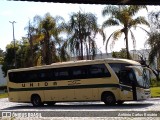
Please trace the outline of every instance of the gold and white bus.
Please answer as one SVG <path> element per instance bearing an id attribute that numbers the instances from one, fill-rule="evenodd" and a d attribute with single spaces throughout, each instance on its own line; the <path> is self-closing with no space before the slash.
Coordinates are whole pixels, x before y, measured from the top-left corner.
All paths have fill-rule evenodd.
<path id="1" fill-rule="evenodd" d="M 75 101 L 73 102 L 88 101 L 103 101 L 106 105 L 121 104 L 125 101 L 131 101 L 144 100 L 150 97 L 149 81 L 149 77 L 146 73 L 147 69 L 143 68 L 138 62 L 130 60 L 124 59 L 119 59 L 107 58 L 109 59 L 91 60 L 87 60 L 67 62 L 57 63 L 52 64 L 43 66 L 26 68 L 16 69 L 9 70 L 7 75 L 8 81 L 7 85 L 9 97 L 9 101 L 14 102 L 27 102 L 25 103 L 31 102 L 35 106 L 40 106 L 46 103 L 49 105 L 53 105 L 57 102 L 70 102 Z"/>

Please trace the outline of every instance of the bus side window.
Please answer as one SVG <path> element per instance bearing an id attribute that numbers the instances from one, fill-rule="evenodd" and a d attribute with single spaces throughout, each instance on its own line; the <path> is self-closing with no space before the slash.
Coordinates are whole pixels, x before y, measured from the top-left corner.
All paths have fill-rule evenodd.
<path id="1" fill-rule="evenodd" d="M 91 65 L 90 69 L 90 73 L 92 77 L 110 77 L 111 76 L 108 70 L 105 65 L 106 64 L 94 64 L 96 65 Z"/>
<path id="2" fill-rule="evenodd" d="M 72 79 L 83 79 L 87 78 L 88 75 L 87 74 L 86 66 L 76 66 L 71 68 L 72 74 Z"/>
<path id="3" fill-rule="evenodd" d="M 66 80 L 70 79 L 69 70 L 68 68 L 58 68 L 54 70 L 54 75 L 56 80 Z"/>
<path id="4" fill-rule="evenodd" d="M 9 73 L 9 79 L 11 82 L 15 82 L 15 75 L 14 74 L 16 73 L 11 72 L 13 73 Z"/>
<path id="5" fill-rule="evenodd" d="M 41 72 L 40 71 L 39 76 L 40 81 L 45 81 L 46 80 L 46 76 L 45 72 Z"/>

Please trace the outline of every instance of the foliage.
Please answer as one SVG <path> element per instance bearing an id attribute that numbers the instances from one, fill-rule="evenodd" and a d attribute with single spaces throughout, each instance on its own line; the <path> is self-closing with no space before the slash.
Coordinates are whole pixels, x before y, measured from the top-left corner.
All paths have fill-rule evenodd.
<path id="1" fill-rule="evenodd" d="M 151 32 L 156 33 L 154 32 L 159 32 L 160 24 L 159 22 L 160 18 L 160 11 L 155 11 L 157 12 L 150 12 L 148 16 L 150 24 Z"/>
<path id="2" fill-rule="evenodd" d="M 151 27 L 151 32 L 149 38 L 148 38 L 146 43 L 148 44 L 151 49 L 149 56 L 149 60 L 150 64 L 153 63 L 153 62 L 157 56 L 158 66 L 158 70 L 160 65 L 159 62 L 160 64 L 160 56 L 159 58 L 160 52 L 159 48 L 160 42 L 160 30 L 159 32 L 160 24 L 159 22 L 160 18 L 160 11 L 156 11 L 158 12 L 150 12 L 149 15 L 149 20 Z"/>
<path id="3" fill-rule="evenodd" d="M 115 58 L 123 58 L 127 59 L 127 53 L 125 48 L 123 48 L 118 52 L 112 52 L 112 57 Z M 129 55 L 130 57 L 131 60 L 131 55 Z"/>
<path id="4" fill-rule="evenodd" d="M 36 41 L 39 43 L 39 48 L 41 52 L 40 52 L 42 59 L 42 64 L 50 64 L 54 62 L 60 61 L 58 56 L 63 56 L 63 60 L 64 60 L 68 59 L 68 55 L 65 54 L 67 53 L 62 45 L 63 46 L 64 41 L 60 36 L 60 34 L 64 31 L 64 27 L 63 26 L 64 22 L 63 18 L 62 18 L 58 16 L 54 18 L 48 13 L 46 13 L 44 17 L 39 16 L 35 16 L 34 19 L 34 25 L 35 35 L 33 35 L 35 39 L 33 40 Z M 61 48 L 63 49 L 63 52 L 58 52 Z M 60 55 L 60 53 L 64 53 L 62 54 Z"/>
<path id="5" fill-rule="evenodd" d="M 160 54 L 160 48 L 159 50 L 160 42 L 160 33 L 156 33 L 158 32 L 150 34 L 149 39 L 148 37 L 147 43 L 151 48 L 150 55 L 149 53 L 149 58 L 150 64 L 154 61 L 155 57 L 159 56 Z"/>
<path id="6" fill-rule="evenodd" d="M 149 24 L 145 19 L 144 17 L 140 16 L 136 17 L 135 15 L 140 11 L 138 10 L 145 9 L 143 8 L 147 9 L 147 7 L 143 5 L 141 6 L 142 5 L 136 6 L 138 5 L 123 6 L 125 5 L 114 6 L 108 5 L 110 6 L 107 6 L 103 9 L 102 14 L 104 16 L 109 16 L 107 20 L 103 22 L 103 28 L 113 26 L 122 26 L 122 28 L 115 31 L 110 35 L 106 41 L 106 52 L 107 50 L 109 41 L 112 37 L 112 40 L 111 47 L 113 47 L 115 43 L 124 33 L 125 37 L 124 39 L 126 43 L 127 58 L 129 58 L 128 38 L 128 34 L 130 31 L 131 35 L 131 40 L 132 38 L 134 49 L 136 46 L 136 42 L 135 37 L 131 29 L 132 28 L 136 29 L 138 27 L 143 29 L 144 30 L 142 27 L 138 26 L 138 25 L 142 24 L 143 25 L 149 26 Z"/>
<path id="7" fill-rule="evenodd" d="M 0 64 L 3 64 L 4 60 L 4 54 L 3 50 L 0 49 Z"/>
<path id="8" fill-rule="evenodd" d="M 15 61 L 14 57 L 15 58 L 14 54 L 15 56 L 14 51 L 14 44 L 12 41 L 10 45 L 9 43 L 6 48 L 6 51 L 4 55 L 4 61 L 2 65 L 3 65 L 2 68 L 3 74 L 4 72 L 4 78 L 6 75 L 8 70 L 11 69 L 15 68 L 15 63 L 14 59 Z M 17 42 L 15 48 L 17 51 L 18 47 Z"/>
<path id="9" fill-rule="evenodd" d="M 39 16 L 35 16 L 32 23 L 30 20 L 29 23 L 27 27 L 24 28 L 27 30 L 27 37 L 22 37 L 21 41 L 16 41 L 16 45 L 15 48 L 16 54 L 17 68 L 29 67 L 46 64 L 50 64 L 54 62 L 62 61 L 66 61 L 69 59 L 69 55 L 66 49 L 66 42 L 65 40 L 61 38 L 60 34 L 64 31 L 63 22 L 64 22 L 62 18 L 60 17 L 53 17 L 48 13 L 43 17 Z M 15 68 L 14 51 L 14 46 L 12 42 L 11 43 L 7 45 L 5 54 L 4 55 L 4 62 L 2 68 L 3 71 L 6 77 L 7 70 Z"/>
<path id="10" fill-rule="evenodd" d="M 88 57 L 85 59 L 94 59 L 95 55 L 97 52 L 97 46 L 95 40 L 96 35 L 99 33 L 105 38 L 103 31 L 98 27 L 97 23 L 97 19 L 95 15 L 91 13 L 83 13 L 80 11 L 76 13 L 73 13 L 70 17 L 70 19 L 66 26 L 66 29 L 68 33 L 67 47 L 68 45 L 69 50 L 72 54 L 77 56 L 77 58 L 83 60 L 85 55 L 86 56 Z"/>

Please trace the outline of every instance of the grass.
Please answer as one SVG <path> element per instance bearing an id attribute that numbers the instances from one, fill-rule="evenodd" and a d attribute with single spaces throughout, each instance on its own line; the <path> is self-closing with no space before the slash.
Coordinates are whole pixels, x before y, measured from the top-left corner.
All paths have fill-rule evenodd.
<path id="1" fill-rule="evenodd" d="M 151 87 L 151 97 L 160 97 L 160 87 Z"/>
<path id="2" fill-rule="evenodd" d="M 8 97 L 8 93 L 1 93 L 0 96 L 0 98 L 7 98 Z"/>

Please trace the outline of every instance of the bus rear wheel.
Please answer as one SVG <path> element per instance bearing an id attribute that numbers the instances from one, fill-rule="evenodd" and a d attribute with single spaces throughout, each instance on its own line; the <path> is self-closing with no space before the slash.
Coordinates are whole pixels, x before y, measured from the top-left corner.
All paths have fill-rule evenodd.
<path id="1" fill-rule="evenodd" d="M 116 103 L 115 96 L 113 94 L 109 93 L 106 93 L 102 95 L 102 101 L 107 105 L 114 105 Z"/>
<path id="2" fill-rule="evenodd" d="M 31 100 L 32 105 L 36 107 L 42 106 L 43 105 L 41 101 L 41 99 L 39 95 L 32 95 Z"/>

